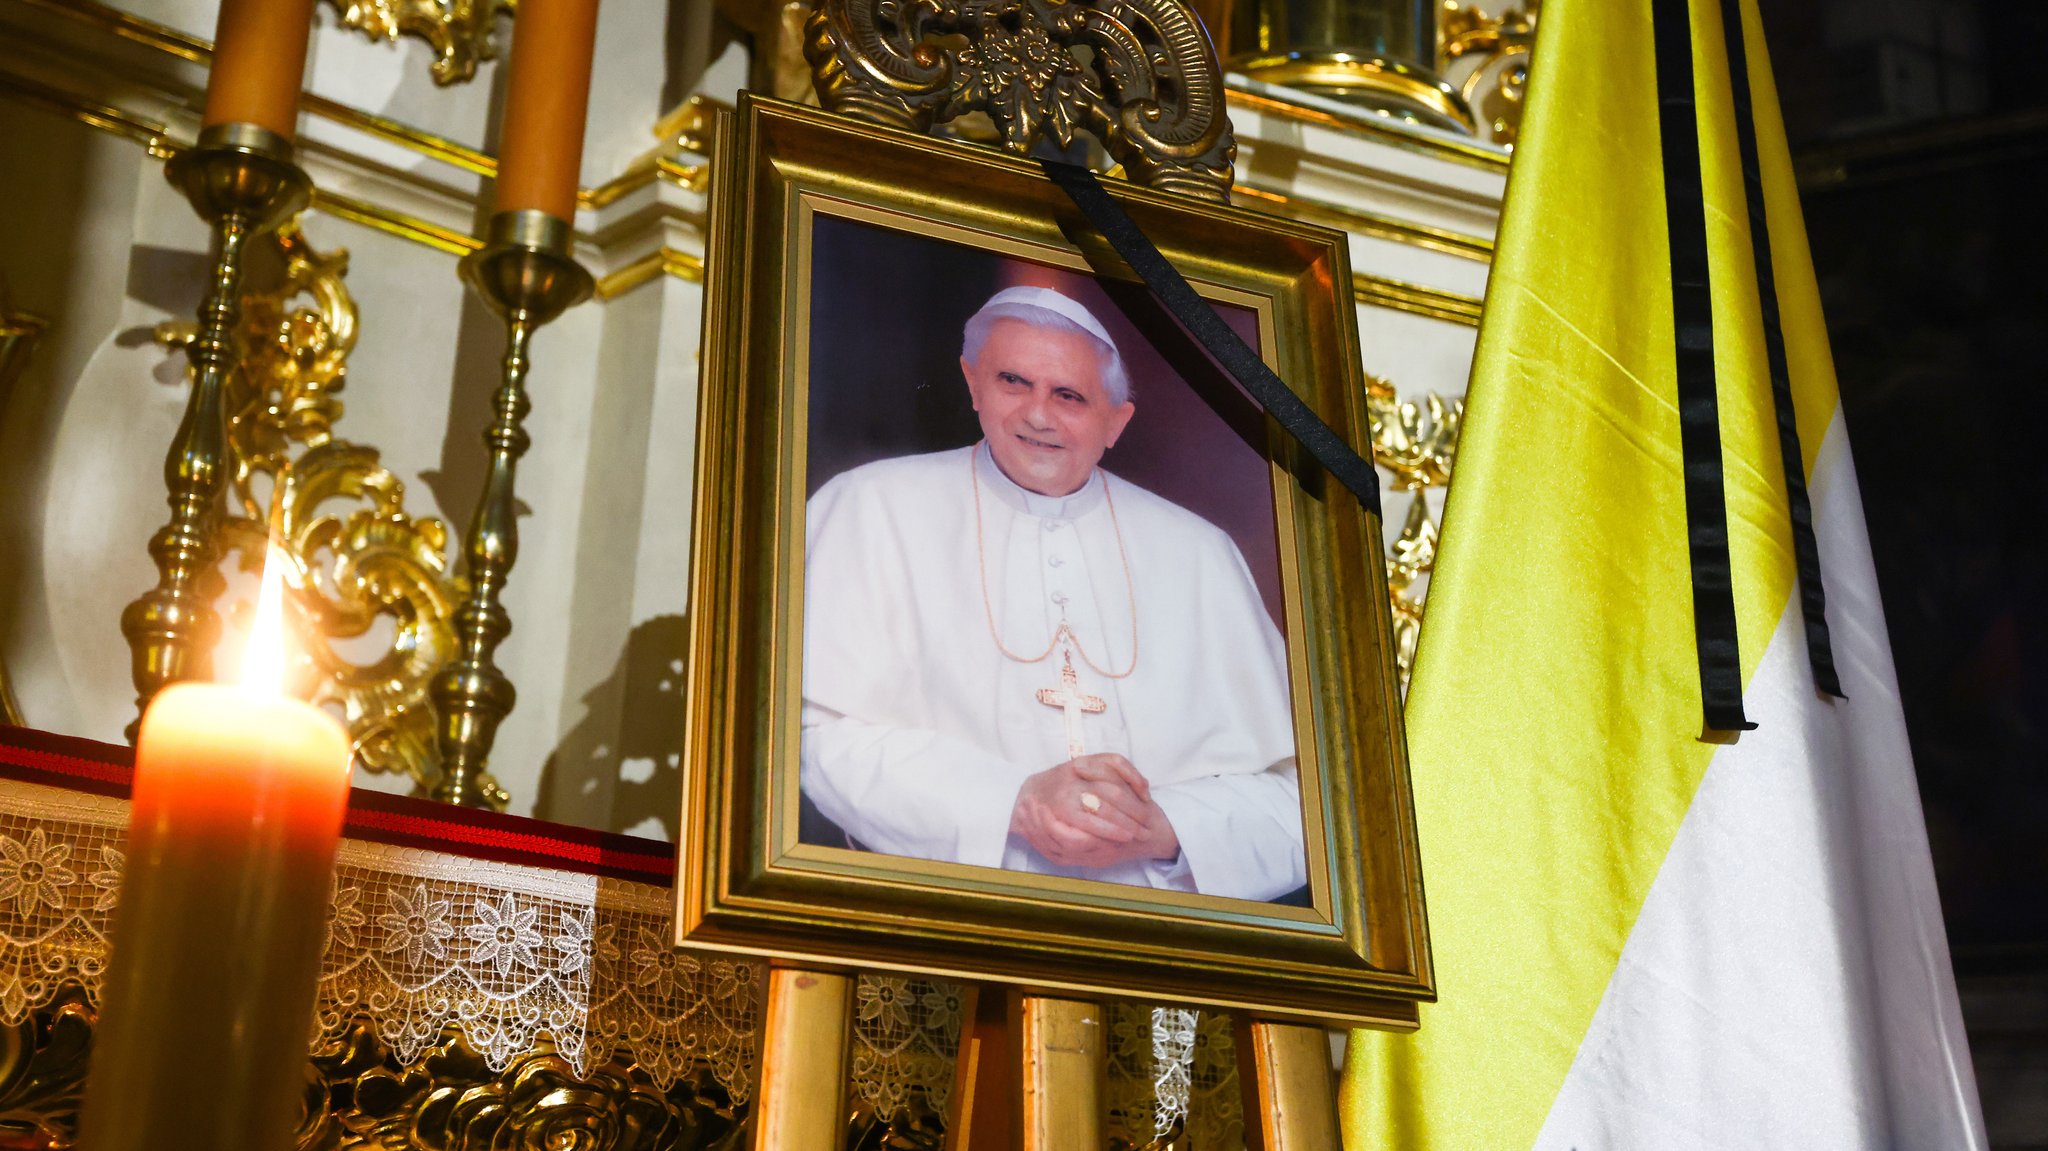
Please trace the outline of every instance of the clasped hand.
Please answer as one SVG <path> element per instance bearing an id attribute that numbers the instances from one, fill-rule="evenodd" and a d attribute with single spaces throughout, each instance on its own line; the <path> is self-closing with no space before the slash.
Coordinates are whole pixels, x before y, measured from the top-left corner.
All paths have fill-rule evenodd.
<path id="1" fill-rule="evenodd" d="M 1131 860 L 1171 860 L 1180 853 L 1178 838 L 1163 810 L 1151 800 L 1149 783 L 1124 756 L 1112 752 L 1082 755 L 1029 777 L 1020 789 L 1009 828 L 1050 861 L 1063 866 L 1101 868 Z"/>

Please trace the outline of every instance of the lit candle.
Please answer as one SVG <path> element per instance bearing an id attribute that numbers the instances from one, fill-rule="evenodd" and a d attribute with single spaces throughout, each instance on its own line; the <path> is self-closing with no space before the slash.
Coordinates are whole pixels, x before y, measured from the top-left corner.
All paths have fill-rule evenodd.
<path id="1" fill-rule="evenodd" d="M 501 129 L 495 207 L 497 212 L 537 209 L 564 220 L 573 220 L 593 62 L 597 9 L 597 0 L 521 0 L 516 14 L 504 115 Z"/>
<path id="2" fill-rule="evenodd" d="M 126 854 L 82 1119 L 80 1145 L 98 1151 L 289 1147 L 303 1086 L 336 852 L 346 806 L 350 753 L 344 730 L 330 715 L 282 694 L 281 559 L 270 556 L 241 685 L 177 684 L 160 693 L 145 713 L 138 742 Z"/>
<path id="3" fill-rule="evenodd" d="M 202 126 L 230 123 L 254 123 L 290 140 L 295 136 L 298 108 L 315 0 L 221 0 Z"/>

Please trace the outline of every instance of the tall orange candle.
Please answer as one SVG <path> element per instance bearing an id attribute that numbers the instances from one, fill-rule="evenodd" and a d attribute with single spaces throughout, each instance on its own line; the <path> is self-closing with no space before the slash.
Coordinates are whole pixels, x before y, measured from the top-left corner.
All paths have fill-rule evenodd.
<path id="1" fill-rule="evenodd" d="M 504 115 L 501 129 L 495 207 L 498 212 L 537 209 L 564 220 L 573 220 L 593 63 L 597 10 L 597 0 L 521 0 L 516 16 Z"/>
<path id="2" fill-rule="evenodd" d="M 281 594 L 278 557 L 271 557 L 242 685 L 176 684 L 154 698 L 140 726 L 126 854 L 80 1131 L 80 1146 L 99 1151 L 288 1147 L 301 1096 L 337 848 L 346 805 L 350 752 L 344 730 L 331 716 L 282 694 Z"/>
<path id="3" fill-rule="evenodd" d="M 315 0 L 221 0 L 202 126 L 230 123 L 254 123 L 290 140 L 294 138 Z"/>

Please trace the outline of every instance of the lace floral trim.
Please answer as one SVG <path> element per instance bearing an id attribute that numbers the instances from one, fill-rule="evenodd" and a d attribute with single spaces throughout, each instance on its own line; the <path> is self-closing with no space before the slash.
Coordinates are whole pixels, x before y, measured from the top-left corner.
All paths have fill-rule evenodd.
<path id="1" fill-rule="evenodd" d="M 1118 1002 L 1110 1007 L 1107 1096 L 1110 1130 L 1126 1145 L 1138 1148 L 1168 1146 L 1196 1151 L 1240 1151 L 1244 1146 L 1244 1119 L 1232 1020 L 1228 1014 Z"/>
<path id="2" fill-rule="evenodd" d="M 408 1064 L 431 1048 L 445 1026 L 456 1023 L 493 1071 L 502 1070 L 545 1034 L 581 1076 L 623 1050 L 664 1089 L 702 1064 L 738 1103 L 750 1096 L 763 969 L 757 963 L 673 948 L 669 892 L 653 886 L 346 840 L 340 851 L 321 980 L 316 1044 L 341 1034 L 355 1017 L 370 1018 L 378 1036 Z M 0 1021 L 16 1025 L 72 983 L 97 1004 L 123 862 L 126 802 L 26 784 L 0 784 Z"/>
<path id="3" fill-rule="evenodd" d="M 854 1092 L 887 1118 L 911 1107 L 919 1093 L 932 1111 L 943 1114 L 949 1102 L 962 1029 L 965 994 L 960 985 L 894 974 L 862 973 L 856 981 L 851 1075 Z"/>
<path id="4" fill-rule="evenodd" d="M 702 1065 L 738 1103 L 752 1095 L 764 973 L 761 964 L 672 947 L 670 892 L 648 885 L 349 840 L 341 845 L 318 1003 L 319 1045 L 364 1018 L 407 1064 L 430 1052 L 445 1026 L 456 1023 L 493 1071 L 503 1070 L 545 1035 L 581 1076 L 623 1051 L 665 1090 Z M 28 784 L 0 781 L 0 1023 L 18 1025 L 73 984 L 97 1005 L 121 875 L 126 801 Z M 1193 1151 L 1230 1151 L 1243 1146 L 1243 1117 L 1229 1016 L 1119 1003 L 1110 1008 L 1109 1083 L 1110 1125 L 1136 1147 L 1151 1144 L 1181 1123 Z M 963 1027 L 963 989 L 955 983 L 865 972 L 857 981 L 851 1090 L 885 1116 L 925 1108 L 942 1115 L 949 1104 Z"/>

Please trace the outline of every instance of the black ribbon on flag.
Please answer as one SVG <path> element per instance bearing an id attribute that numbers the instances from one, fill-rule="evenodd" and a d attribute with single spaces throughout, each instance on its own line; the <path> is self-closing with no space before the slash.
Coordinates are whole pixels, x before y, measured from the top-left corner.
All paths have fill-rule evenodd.
<path id="1" fill-rule="evenodd" d="M 1710 276 L 1688 0 L 1652 0 L 1653 34 L 1670 260 L 1681 445 L 1696 644 L 1705 727 L 1720 731 L 1753 730 L 1743 711 L 1740 657 L 1729 554 L 1723 464 L 1718 418 Z"/>
<path id="2" fill-rule="evenodd" d="M 1371 462 L 1358 454 L 1254 353 L 1187 282 L 1086 167 L 1041 158 L 1044 170 L 1211 358 L 1376 517 L 1382 516 L 1377 474 Z"/>
<path id="3" fill-rule="evenodd" d="M 1761 312 L 1778 428 L 1807 651 L 1817 688 L 1832 696 L 1843 699 L 1825 615 L 1825 595 L 1810 500 L 1805 481 L 1801 445 L 1792 395 L 1769 237 L 1768 214 L 1763 191 L 1740 0 L 1722 0 L 1722 10 L 1734 109 Z"/>

